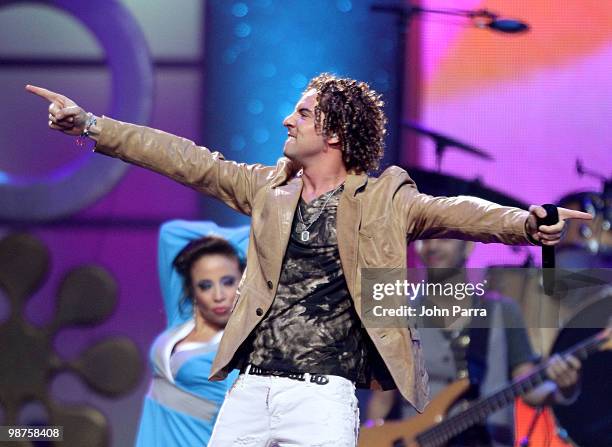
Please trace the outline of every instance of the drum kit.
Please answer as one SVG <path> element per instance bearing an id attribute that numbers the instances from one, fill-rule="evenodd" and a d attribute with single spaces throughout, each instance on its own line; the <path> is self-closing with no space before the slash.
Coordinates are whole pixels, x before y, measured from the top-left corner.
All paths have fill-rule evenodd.
<path id="1" fill-rule="evenodd" d="M 612 287 L 607 273 L 608 284 L 594 289 L 587 288 L 574 290 L 572 296 L 559 301 L 542 293 L 541 276 L 534 267 L 532 257 L 528 254 L 523 264 L 514 266 L 491 266 L 488 270 L 489 287 L 517 300 L 523 309 L 528 330 L 536 351 L 543 355 L 561 352 L 603 328 L 612 314 Z M 612 179 L 588 169 L 578 160 L 576 164 L 576 175 L 594 177 L 602 181 L 602 191 L 577 191 L 563 196 L 558 202 L 558 206 L 588 212 L 594 217 L 588 222 L 569 221 L 563 240 L 556 248 L 556 268 L 591 272 L 612 269 Z M 557 433 L 565 433 L 565 439 L 581 446 L 612 445 L 612 352 L 601 352 L 584 361 L 582 367 L 581 393 L 578 399 L 570 405 L 553 407 L 557 423 Z M 472 195 L 504 205 L 527 209 L 526 204 L 502 192 L 489 187 L 478 180 L 467 180 L 441 173 L 440 169 L 442 156 L 447 148 L 455 148 L 483 159 L 494 160 L 486 151 L 411 122 L 403 122 L 404 127 L 432 139 L 435 144 L 438 172 L 411 167 L 406 167 L 421 192 L 433 195 Z M 543 324 L 532 319 L 542 317 L 553 315 L 554 324 Z"/>

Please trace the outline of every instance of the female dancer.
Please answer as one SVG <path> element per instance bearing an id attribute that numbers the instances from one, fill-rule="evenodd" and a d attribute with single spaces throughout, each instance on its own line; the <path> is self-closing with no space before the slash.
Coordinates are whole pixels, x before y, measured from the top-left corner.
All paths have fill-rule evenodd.
<path id="1" fill-rule="evenodd" d="M 136 447 L 204 446 L 208 443 L 217 414 L 226 392 L 237 376 L 237 371 L 221 382 L 211 382 L 207 378 L 226 323 L 233 308 L 236 290 L 242 274 L 242 262 L 245 258 L 249 226 L 232 229 L 219 227 L 211 222 L 170 221 L 161 227 L 159 240 L 158 267 L 168 327 L 155 340 L 149 353 L 153 373 L 152 383 L 145 400 L 136 443 Z"/>

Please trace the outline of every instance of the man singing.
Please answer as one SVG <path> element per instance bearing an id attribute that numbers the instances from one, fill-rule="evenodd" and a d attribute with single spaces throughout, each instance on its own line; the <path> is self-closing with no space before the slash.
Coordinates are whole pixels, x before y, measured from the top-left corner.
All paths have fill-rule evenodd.
<path id="1" fill-rule="evenodd" d="M 428 401 L 428 386 L 417 332 L 408 328 L 364 328 L 361 322 L 361 269 L 376 267 L 405 268 L 407 243 L 418 238 L 457 238 L 488 243 L 553 245 L 559 242 L 565 218 L 591 219 L 590 214 L 559 208 L 559 224 L 537 227 L 536 216 L 545 217 L 545 209 L 533 205 L 528 212 L 469 197 L 434 197 L 419 193 L 407 172 L 393 165 L 377 177 L 369 176 L 381 160 L 386 122 L 380 96 L 365 83 L 323 73 L 311 81 L 291 114 L 282 121 L 288 132 L 283 156 L 275 166 L 248 165 L 226 160 L 221 154 L 174 135 L 87 113 L 67 97 L 35 86 L 25 88 L 49 101 L 49 127 L 71 135 L 87 136 L 96 141 L 95 151 L 160 173 L 218 199 L 252 218 L 246 269 L 239 288 L 236 307 L 228 323 L 212 369 L 211 379 L 222 379 L 235 367 L 242 373 L 224 402 L 209 446 L 326 445 L 351 446 L 356 444 L 358 420 L 355 386 L 383 389 L 396 388 L 420 412 Z"/>

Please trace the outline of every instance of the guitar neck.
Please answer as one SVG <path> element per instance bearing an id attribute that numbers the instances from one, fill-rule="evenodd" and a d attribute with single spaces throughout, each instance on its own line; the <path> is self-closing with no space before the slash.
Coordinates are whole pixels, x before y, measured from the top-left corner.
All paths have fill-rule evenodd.
<path id="1" fill-rule="evenodd" d="M 468 428 L 486 419 L 489 415 L 514 402 L 517 397 L 525 395 L 548 379 L 546 372 L 547 364 L 538 367 L 528 375 L 515 380 L 508 386 L 503 388 L 487 397 L 470 404 L 467 408 L 416 436 L 417 441 L 421 447 L 436 447 L 445 445 L 450 439 L 464 431 Z M 576 345 L 561 354 L 564 355 L 573 355 L 583 360 L 598 349 L 601 344 L 606 340 L 600 333 Z"/>

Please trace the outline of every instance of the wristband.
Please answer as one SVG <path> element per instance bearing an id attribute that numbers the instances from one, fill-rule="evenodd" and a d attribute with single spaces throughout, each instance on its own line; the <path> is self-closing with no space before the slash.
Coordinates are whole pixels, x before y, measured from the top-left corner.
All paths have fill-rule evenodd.
<path id="1" fill-rule="evenodd" d="M 80 135 L 77 139 L 77 145 L 82 146 L 84 145 L 85 139 L 87 137 L 89 137 L 90 133 L 90 127 L 97 124 L 97 117 L 91 113 L 89 113 L 91 112 L 87 113 L 87 120 L 86 120 L 84 129 Z"/>

